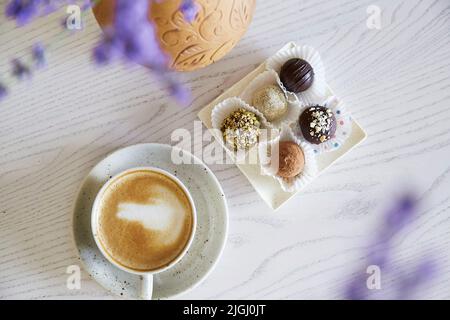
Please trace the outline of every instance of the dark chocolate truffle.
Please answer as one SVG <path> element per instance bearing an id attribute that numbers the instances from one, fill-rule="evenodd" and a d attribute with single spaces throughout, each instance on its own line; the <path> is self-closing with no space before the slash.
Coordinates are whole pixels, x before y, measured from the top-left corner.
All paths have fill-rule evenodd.
<path id="1" fill-rule="evenodd" d="M 296 176 L 302 172 L 305 164 L 305 160 L 303 152 L 299 146 L 295 143 L 291 141 L 282 141 L 279 145 L 279 167 L 277 175 L 284 178 L 291 178 Z"/>
<path id="2" fill-rule="evenodd" d="M 319 144 L 329 140 L 334 136 L 336 129 L 336 119 L 331 109 L 321 106 L 312 106 L 303 111 L 299 118 L 299 124 L 303 135 L 306 140 L 314 144 Z"/>
<path id="3" fill-rule="evenodd" d="M 310 88 L 314 80 L 314 71 L 311 65 L 306 61 L 302 59 L 297 58 L 293 58 L 284 63 L 280 71 L 280 79 L 283 84 L 287 90 L 291 92 L 298 93 L 305 91 Z"/>

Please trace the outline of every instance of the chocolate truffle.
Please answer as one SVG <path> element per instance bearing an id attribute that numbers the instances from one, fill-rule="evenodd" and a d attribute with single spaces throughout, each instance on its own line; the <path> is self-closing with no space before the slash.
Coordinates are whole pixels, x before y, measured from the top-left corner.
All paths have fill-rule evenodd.
<path id="1" fill-rule="evenodd" d="M 304 138 L 308 141 L 314 144 L 319 144 L 327 141 L 334 136 L 336 129 L 336 119 L 331 109 L 321 106 L 312 106 L 303 111 L 299 118 L 299 124 Z"/>
<path id="2" fill-rule="evenodd" d="M 254 93 L 252 102 L 254 107 L 255 107 L 265 116 L 268 121 L 272 121 L 280 118 L 286 113 L 287 109 L 287 101 L 283 91 L 277 86 L 273 85 L 269 85 L 258 90 Z"/>
<path id="3" fill-rule="evenodd" d="M 279 167 L 277 175 L 284 178 L 291 178 L 296 176 L 302 172 L 305 164 L 305 160 L 303 152 L 301 148 L 295 143 L 291 141 L 283 141 L 279 143 Z"/>
<path id="4" fill-rule="evenodd" d="M 287 90 L 291 92 L 298 93 L 305 91 L 310 88 L 314 80 L 314 71 L 311 65 L 306 61 L 302 59 L 297 58 L 293 58 L 284 63 L 280 71 L 280 78 L 283 84 Z"/>
<path id="5" fill-rule="evenodd" d="M 242 108 L 240 108 L 233 112 L 223 121 L 221 129 L 225 143 L 231 146 L 234 150 L 241 149 L 245 150 L 253 146 L 258 142 L 258 138 L 260 134 L 260 123 L 258 117 L 254 113 Z"/>

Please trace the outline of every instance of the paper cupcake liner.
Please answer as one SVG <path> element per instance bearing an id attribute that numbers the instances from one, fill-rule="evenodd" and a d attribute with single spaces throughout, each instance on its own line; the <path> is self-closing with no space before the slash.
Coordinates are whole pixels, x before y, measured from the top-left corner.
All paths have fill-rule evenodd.
<path id="1" fill-rule="evenodd" d="M 303 171 L 298 175 L 292 178 L 282 178 L 277 175 L 278 169 L 268 161 L 261 161 L 261 170 L 262 174 L 270 176 L 274 178 L 279 182 L 282 189 L 287 192 L 293 192 L 301 189 L 314 179 L 318 172 L 317 167 L 315 154 L 311 147 L 306 143 L 296 137 L 289 126 L 283 124 L 281 131 L 280 136 L 272 140 L 266 141 L 259 144 L 258 151 L 260 159 L 266 159 L 271 156 L 266 153 L 271 150 L 278 150 L 277 144 L 282 141 L 291 141 L 297 144 L 302 149 L 305 159 L 305 165 Z"/>
<path id="2" fill-rule="evenodd" d="M 288 98 L 285 90 L 280 81 L 278 74 L 273 70 L 267 70 L 255 77 L 246 88 L 241 95 L 241 98 L 247 103 L 257 109 L 257 107 L 252 105 L 253 98 L 253 94 L 258 90 L 264 87 L 271 85 L 277 86 L 282 89 L 285 94 L 286 98 Z M 299 116 L 300 108 L 300 101 L 288 101 L 287 112 L 280 118 L 276 120 L 270 121 L 266 119 L 274 128 L 281 129 L 283 124 L 290 124 L 292 120 Z"/>
<path id="3" fill-rule="evenodd" d="M 239 162 L 244 161 L 246 156 L 249 152 L 251 150 L 257 146 L 257 145 L 245 151 L 241 150 L 237 151 L 232 149 L 224 140 L 221 131 L 221 127 L 224 120 L 233 112 L 241 108 L 254 113 L 259 118 L 260 124 L 260 129 L 267 129 L 269 130 L 273 128 L 267 121 L 264 116 L 260 111 L 253 107 L 249 105 L 244 101 L 237 97 L 232 97 L 224 100 L 218 104 L 212 109 L 211 118 L 212 124 L 212 128 L 220 132 L 220 141 L 225 148 L 229 151 L 234 158 L 234 160 Z M 267 135 L 260 135 L 259 142 L 266 140 Z"/>
<path id="4" fill-rule="evenodd" d="M 325 78 L 325 69 L 319 53 L 313 48 L 309 46 L 295 46 L 279 52 L 266 61 L 266 69 L 275 71 L 279 75 L 281 68 L 286 61 L 293 58 L 300 58 L 308 62 L 312 66 L 315 75 L 312 86 L 306 91 L 296 94 L 288 91 L 280 81 L 282 88 L 287 92 L 288 96 L 300 101 L 302 104 L 306 104 L 313 100 L 322 99 L 325 97 L 327 90 L 327 84 Z"/>
<path id="5" fill-rule="evenodd" d="M 329 140 L 323 143 L 319 144 L 314 144 L 307 141 L 304 137 L 300 128 L 298 121 L 294 121 L 293 130 L 294 134 L 310 146 L 313 150 L 315 154 L 319 154 L 333 151 L 339 148 L 346 140 L 350 136 L 352 127 L 352 121 L 350 113 L 346 110 L 345 106 L 342 101 L 335 96 L 332 96 L 325 100 L 321 103 L 316 103 L 307 105 L 303 105 L 299 108 L 301 109 L 300 114 L 307 108 L 317 104 L 331 109 L 336 119 L 336 131 L 333 137 Z"/>

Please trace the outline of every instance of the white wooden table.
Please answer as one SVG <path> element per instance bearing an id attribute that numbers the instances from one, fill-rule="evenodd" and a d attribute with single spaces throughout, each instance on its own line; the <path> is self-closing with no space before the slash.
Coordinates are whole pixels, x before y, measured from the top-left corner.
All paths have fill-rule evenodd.
<path id="1" fill-rule="evenodd" d="M 230 231 L 226 249 L 216 269 L 205 282 L 183 297 L 189 299 L 226 298 L 320 298 L 340 298 L 348 277 L 361 263 L 371 237 L 380 224 L 384 209 L 395 194 L 406 187 L 414 189 L 422 200 L 419 214 L 412 225 L 397 237 L 394 260 L 397 270 L 410 268 L 423 252 L 435 252 L 440 259 L 441 270 L 435 279 L 419 291 L 419 298 L 450 298 L 450 125 L 450 3 L 446 0 L 436 0 L 268 1 L 258 0 L 257 9 L 249 31 L 233 51 L 220 61 L 202 70 L 181 75 L 182 81 L 191 88 L 195 99 L 189 108 L 179 108 L 143 68 L 116 66 L 105 69 L 95 68 L 90 60 L 91 49 L 100 32 L 91 15 L 87 16 L 85 29 L 72 35 L 60 35 L 59 23 L 65 12 L 59 12 L 19 30 L 2 16 L 6 0 L 0 0 L 0 75 L 9 71 L 9 59 L 25 56 L 29 47 L 37 40 L 52 44 L 49 54 L 49 69 L 35 74 L 32 80 L 14 86 L 6 100 L 0 103 L 0 299 L 90 298 L 115 299 L 83 272 L 81 290 L 68 290 L 66 268 L 79 262 L 72 244 L 71 227 L 72 206 L 80 183 L 89 170 L 108 153 L 118 148 L 137 143 L 150 142 L 170 143 L 171 131 L 180 127 L 193 131 L 193 123 L 200 109 L 282 46 L 289 41 L 312 45 L 320 51 L 326 65 L 330 86 L 346 101 L 354 116 L 369 134 L 368 140 L 310 185 L 304 193 L 296 197 L 275 213 L 266 206 L 234 165 L 212 165 L 226 193 L 230 211 Z M 382 12 L 380 30 L 367 28 L 367 7 L 377 4 Z M 383 283 L 384 290 L 392 293 L 392 282 Z"/>

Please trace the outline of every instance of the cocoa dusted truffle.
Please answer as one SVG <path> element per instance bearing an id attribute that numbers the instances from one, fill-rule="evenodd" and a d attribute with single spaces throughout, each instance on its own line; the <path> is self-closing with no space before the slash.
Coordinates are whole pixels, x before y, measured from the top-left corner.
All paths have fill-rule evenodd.
<path id="1" fill-rule="evenodd" d="M 329 140 L 334 136 L 336 129 L 336 119 L 331 109 L 321 106 L 312 106 L 303 111 L 299 118 L 299 124 L 304 138 L 308 141 L 314 144 L 319 144 Z"/>
<path id="2" fill-rule="evenodd" d="M 314 71 L 311 65 L 306 61 L 302 59 L 298 58 L 293 58 L 284 63 L 280 71 L 280 77 L 281 81 L 287 90 L 291 92 L 298 93 L 305 91 L 310 88 L 314 80 Z"/>
<path id="3" fill-rule="evenodd" d="M 250 148 L 258 142 L 258 138 L 260 134 L 260 122 L 256 114 L 243 108 L 239 108 L 228 116 L 222 123 L 221 129 L 225 143 L 231 146 L 235 150 L 241 149 L 245 150 Z"/>
<path id="4" fill-rule="evenodd" d="M 253 101 L 253 106 L 257 108 L 265 117 L 269 121 L 277 120 L 285 114 L 287 110 L 287 101 L 283 91 L 277 86 L 274 85 L 271 85 L 261 88 L 254 93 L 252 103 Z"/>
<path id="5" fill-rule="evenodd" d="M 284 178 L 291 178 L 296 176 L 302 172 L 305 164 L 305 160 L 303 152 L 301 148 L 295 143 L 291 141 L 283 141 L 279 143 L 279 167 L 277 175 Z"/>

